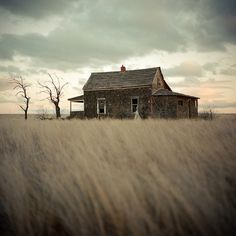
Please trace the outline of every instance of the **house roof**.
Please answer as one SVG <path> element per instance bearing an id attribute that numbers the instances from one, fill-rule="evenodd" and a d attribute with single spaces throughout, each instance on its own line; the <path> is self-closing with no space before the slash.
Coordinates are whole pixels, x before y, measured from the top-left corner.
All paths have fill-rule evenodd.
<path id="1" fill-rule="evenodd" d="M 68 99 L 69 101 L 76 102 L 82 102 L 84 99 L 84 95 L 80 95 L 80 96 L 73 97 Z"/>
<path id="2" fill-rule="evenodd" d="M 198 97 L 194 97 L 194 96 L 187 95 L 180 93 L 175 92 L 167 90 L 168 89 L 160 89 L 152 93 L 152 96 L 174 96 L 187 97 L 192 98 L 199 99 Z"/>
<path id="3" fill-rule="evenodd" d="M 83 90 L 92 90 L 111 89 L 121 88 L 132 87 L 136 87 L 152 85 L 153 80 L 155 76 L 158 71 L 160 72 L 159 75 L 163 75 L 161 73 L 160 67 L 157 67 L 153 68 L 144 69 L 132 70 L 128 70 L 123 72 L 119 71 L 107 72 L 92 73 L 90 77 L 86 83 L 83 88 Z"/>

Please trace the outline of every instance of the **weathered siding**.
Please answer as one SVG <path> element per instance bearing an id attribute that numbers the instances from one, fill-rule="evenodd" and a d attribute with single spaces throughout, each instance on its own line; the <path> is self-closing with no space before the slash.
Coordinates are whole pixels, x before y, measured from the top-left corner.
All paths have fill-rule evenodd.
<path id="1" fill-rule="evenodd" d="M 148 101 L 151 95 L 152 90 L 150 85 L 149 87 L 138 88 L 126 89 L 106 90 L 88 91 L 84 91 L 84 105 L 85 117 L 89 118 L 93 118 L 98 117 L 97 112 L 97 98 L 105 98 L 106 102 L 106 114 L 99 116 L 114 118 L 130 118 L 134 117 L 134 113 L 131 112 L 131 97 L 139 97 L 139 113 L 144 119 L 150 111 L 150 109 Z"/>
<path id="2" fill-rule="evenodd" d="M 153 91 L 154 91 L 161 88 L 170 90 L 170 89 L 164 80 L 163 76 L 162 75 L 161 71 L 157 70 L 157 71 L 154 78 L 152 83 L 152 87 Z"/>
<path id="3" fill-rule="evenodd" d="M 194 104 L 198 103 L 197 99 L 191 99 L 190 102 L 190 118 L 194 118 L 198 117 L 198 104 L 197 106 Z"/>
<path id="4" fill-rule="evenodd" d="M 195 103 L 196 99 L 185 97 L 177 97 L 177 118 L 196 118 L 198 115 L 197 106 L 196 108 Z M 179 105 L 178 102 L 178 101 L 182 101 L 183 103 L 183 105 Z"/>
<path id="5" fill-rule="evenodd" d="M 153 117 L 162 118 L 177 118 L 177 112 L 176 114 L 177 106 L 177 100 L 175 96 L 156 96 L 152 98 L 152 115 Z"/>
<path id="6" fill-rule="evenodd" d="M 198 116 L 197 107 L 195 103 L 196 99 L 188 97 L 176 96 L 152 96 L 152 86 L 148 87 L 127 89 L 104 90 L 90 91 L 84 91 L 84 114 L 86 118 L 100 118 L 104 117 L 115 118 L 133 118 L 134 114 L 131 110 L 131 99 L 134 97 L 138 97 L 139 101 L 138 109 L 139 113 L 142 118 L 150 117 L 165 118 L 194 118 Z M 97 115 L 97 99 L 105 98 L 106 104 L 106 114 Z M 182 101 L 182 104 L 179 104 L 178 101 Z"/>
<path id="7" fill-rule="evenodd" d="M 177 117 L 180 118 L 189 118 L 189 99 L 187 98 L 181 97 L 177 97 Z M 182 101 L 183 105 L 179 105 L 178 102 L 181 101 Z"/>
<path id="8" fill-rule="evenodd" d="M 195 103 L 196 99 L 191 98 L 187 97 L 169 96 L 154 96 L 152 99 L 152 117 L 165 118 L 196 118 L 198 115 L 198 109 Z M 181 105 L 177 102 L 182 101 L 182 105 Z"/>

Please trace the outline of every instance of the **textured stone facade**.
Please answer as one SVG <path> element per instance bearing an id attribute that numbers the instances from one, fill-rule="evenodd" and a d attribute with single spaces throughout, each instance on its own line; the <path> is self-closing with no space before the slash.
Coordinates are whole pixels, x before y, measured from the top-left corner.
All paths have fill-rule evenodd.
<path id="1" fill-rule="evenodd" d="M 151 112 L 152 117 L 161 118 L 195 118 L 198 116 L 197 99 L 187 97 L 173 96 L 156 96 L 152 98 L 152 114 Z"/>
<path id="2" fill-rule="evenodd" d="M 106 117 L 115 118 L 133 118 L 134 114 L 132 111 L 131 102 L 132 98 L 138 98 L 138 110 L 141 117 L 143 118 L 147 117 L 150 112 L 149 100 L 151 96 L 152 91 L 151 86 L 147 87 L 127 89 L 103 90 L 93 91 L 84 91 L 84 107 L 85 117 L 88 118 Z M 106 108 L 106 114 L 98 114 L 97 107 L 97 103 L 98 99 L 102 99 L 105 98 Z"/>
<path id="3" fill-rule="evenodd" d="M 176 97 L 172 96 L 156 96 L 152 98 L 152 116 L 158 118 L 177 118 L 177 110 Z"/>
<path id="4" fill-rule="evenodd" d="M 177 97 L 177 118 L 196 118 L 198 115 L 198 107 L 197 109 L 198 104 L 197 103 L 197 99 L 185 97 Z M 182 101 L 182 104 L 180 104 L 180 101 Z"/>
<path id="5" fill-rule="evenodd" d="M 109 90 L 87 91 L 84 92 L 84 113 L 86 118 L 103 118 L 107 117 L 112 118 L 132 118 L 136 115 L 132 110 L 132 98 L 138 98 L 138 111 L 141 118 L 153 117 L 158 118 L 194 118 L 198 116 L 197 107 L 197 99 L 187 97 L 169 96 L 152 96 L 152 87 L 144 87 L 142 88 L 123 89 Z M 105 103 L 105 114 L 99 114 L 98 109 L 98 100 L 104 99 Z"/>

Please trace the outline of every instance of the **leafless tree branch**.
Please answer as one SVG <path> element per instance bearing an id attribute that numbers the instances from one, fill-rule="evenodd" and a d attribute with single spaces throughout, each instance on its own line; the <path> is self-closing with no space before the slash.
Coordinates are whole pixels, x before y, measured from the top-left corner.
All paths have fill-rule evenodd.
<path id="1" fill-rule="evenodd" d="M 32 85 L 30 84 L 25 82 L 25 81 L 20 75 L 19 78 L 14 77 L 14 78 L 11 79 L 10 83 L 14 84 L 13 90 L 18 90 L 18 92 L 16 94 L 17 97 L 19 95 L 24 98 L 24 100 L 25 106 L 19 105 L 20 108 L 24 111 L 25 115 L 25 120 L 27 120 L 28 116 L 28 111 L 29 107 L 30 97 L 28 95 L 27 87 L 28 88 Z"/>
<path id="2" fill-rule="evenodd" d="M 58 77 L 55 75 L 54 74 L 55 79 L 49 72 L 48 74 L 50 79 L 44 84 L 38 81 L 38 84 L 41 89 L 41 93 L 44 93 L 48 95 L 49 97 L 44 99 L 47 99 L 52 103 L 54 104 L 56 112 L 56 118 L 60 118 L 61 116 L 60 109 L 59 105 L 62 94 L 63 94 L 62 91 L 64 88 L 68 83 L 63 83 L 65 84 L 61 85 L 59 77 Z"/>

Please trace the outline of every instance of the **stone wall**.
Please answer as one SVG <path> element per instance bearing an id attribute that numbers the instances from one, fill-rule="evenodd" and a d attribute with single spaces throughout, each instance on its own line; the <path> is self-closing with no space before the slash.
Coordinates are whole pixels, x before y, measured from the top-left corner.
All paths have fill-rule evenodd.
<path id="1" fill-rule="evenodd" d="M 177 118 L 196 118 L 198 115 L 198 110 L 196 105 L 195 104 L 196 99 L 191 98 L 187 97 L 177 97 Z M 182 101 L 183 105 L 178 104 L 178 101 Z"/>
<path id="2" fill-rule="evenodd" d="M 142 118 L 146 118 L 150 111 L 149 101 L 152 91 L 151 86 L 149 87 L 138 88 L 126 89 L 107 90 L 89 91 L 84 91 L 84 110 L 86 118 L 98 118 L 97 109 L 97 99 L 101 98 L 105 98 L 106 104 L 106 115 L 100 115 L 100 117 L 121 118 L 133 118 L 135 114 L 131 112 L 131 101 L 132 97 L 139 97 L 139 105 L 138 107 L 139 113 Z"/>
<path id="3" fill-rule="evenodd" d="M 177 106 L 177 100 L 175 96 L 154 96 L 152 99 L 152 108 L 153 114 L 151 115 L 155 118 L 177 118 L 177 112 L 176 114 Z"/>
<path id="4" fill-rule="evenodd" d="M 141 88 L 125 89 L 108 90 L 88 91 L 84 91 L 84 114 L 85 118 L 105 118 L 105 117 L 122 119 L 123 118 L 133 118 L 134 114 L 131 110 L 131 99 L 134 97 L 138 97 L 139 101 L 138 109 L 139 113 L 142 118 L 146 118 L 150 116 L 156 118 L 194 118 L 198 116 L 197 107 L 195 103 L 196 99 L 187 97 L 173 96 L 153 96 L 151 102 L 151 95 L 152 91 L 151 87 L 145 87 Z M 106 114 L 97 115 L 97 99 L 102 99 L 100 98 L 105 98 L 106 108 Z M 181 105 L 178 101 L 182 101 Z M 150 107 L 152 102 L 152 108 Z"/>

